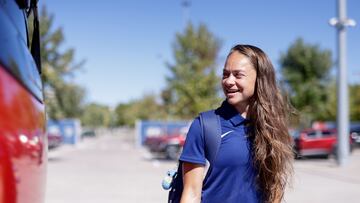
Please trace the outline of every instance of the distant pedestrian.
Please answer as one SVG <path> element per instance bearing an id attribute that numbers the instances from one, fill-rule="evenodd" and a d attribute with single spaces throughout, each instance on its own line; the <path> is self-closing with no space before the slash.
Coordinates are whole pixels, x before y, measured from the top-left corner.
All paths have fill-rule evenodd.
<path id="1" fill-rule="evenodd" d="M 285 187 L 292 173 L 292 163 L 293 157 L 291 142 L 287 127 L 287 103 L 283 98 L 276 83 L 274 68 L 266 54 L 259 48 L 249 45 L 236 45 L 231 50 L 227 58 L 223 69 L 222 86 L 226 99 L 215 112 L 220 116 L 221 130 L 221 143 L 215 161 L 204 178 L 206 160 L 205 155 L 204 144 L 199 117 L 195 118 L 189 130 L 180 160 L 183 164 L 183 179 L 184 187 L 181 199 L 181 203 L 201 202 L 206 203 L 254 203 L 263 202 L 278 203 L 283 199 Z"/>

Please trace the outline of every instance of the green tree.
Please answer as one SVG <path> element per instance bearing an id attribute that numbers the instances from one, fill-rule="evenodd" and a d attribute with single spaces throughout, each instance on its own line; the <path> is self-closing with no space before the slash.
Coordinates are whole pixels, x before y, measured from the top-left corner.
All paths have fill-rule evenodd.
<path id="1" fill-rule="evenodd" d="M 336 121 L 337 111 L 337 89 L 336 82 L 333 78 L 328 86 L 326 90 L 327 100 L 327 101 L 325 104 L 325 110 L 324 115 L 326 115 L 327 116 L 323 119 L 325 120 L 332 121 Z"/>
<path id="2" fill-rule="evenodd" d="M 219 90 L 219 83 L 220 79 L 216 76 L 216 71 L 215 66 L 218 53 L 220 46 L 220 42 L 208 29 L 203 23 L 198 28 L 189 23 L 184 32 L 184 33 L 176 33 L 176 40 L 173 46 L 173 52 L 175 61 L 174 64 L 167 64 L 171 74 L 167 78 L 167 86 L 163 91 L 161 95 L 168 114 L 172 117 L 183 118 L 185 119 L 194 117 L 200 112 L 218 105 L 220 100 L 218 96 Z"/>
<path id="3" fill-rule="evenodd" d="M 108 106 L 98 104 L 94 103 L 93 103 L 86 105 L 84 108 L 84 112 L 81 118 L 81 121 L 84 126 L 96 128 L 97 127 L 109 127 L 111 120 L 111 112 Z"/>
<path id="4" fill-rule="evenodd" d="M 358 84 L 352 84 L 354 85 L 349 85 L 349 100 L 350 106 L 349 112 L 350 120 L 353 121 L 360 121 L 360 85 Z M 336 121 L 337 109 L 337 88 L 335 80 L 334 79 L 326 90 L 326 93 L 328 97 L 328 101 L 326 107 L 326 115 L 328 115 L 327 120 Z"/>
<path id="5" fill-rule="evenodd" d="M 330 101 L 327 88 L 332 80 L 330 76 L 330 70 L 332 66 L 331 54 L 331 50 L 323 50 L 317 45 L 307 44 L 300 38 L 295 41 L 288 49 L 286 53 L 281 55 L 280 63 L 283 79 L 282 83 L 290 98 L 290 100 L 294 107 L 300 111 L 302 123 L 310 123 L 314 120 L 328 120 L 331 116 L 328 111 L 329 100 Z"/>
<path id="6" fill-rule="evenodd" d="M 84 61 L 77 63 L 74 62 L 75 49 L 64 49 L 60 46 L 64 43 L 64 35 L 61 27 L 54 29 L 53 26 L 54 15 L 48 13 L 45 5 L 41 10 L 39 17 L 40 23 L 41 56 L 42 68 L 42 76 L 45 93 L 45 102 L 47 106 L 47 112 L 50 118 L 57 119 L 68 117 L 77 118 L 81 117 L 83 100 L 85 95 L 85 89 L 71 82 L 77 69 L 78 69 L 83 65 Z M 28 20 L 30 37 L 32 35 L 32 17 Z"/>
<path id="7" fill-rule="evenodd" d="M 355 85 L 350 85 L 349 91 L 350 101 L 350 119 L 353 121 L 360 121 L 360 85 L 358 84 L 353 84 Z"/>
<path id="8" fill-rule="evenodd" d="M 129 116 L 130 118 L 131 116 L 132 115 L 128 115 L 127 111 L 128 112 L 131 106 L 131 104 L 129 103 L 124 103 L 117 105 L 117 107 L 115 109 L 115 116 L 116 120 L 115 125 L 120 126 L 124 126 L 129 125 L 131 124 L 129 123 L 134 123 L 136 119 L 132 118 L 131 117 L 132 121 L 130 122 Z"/>
<path id="9" fill-rule="evenodd" d="M 134 126 L 136 120 L 140 119 L 141 120 L 159 120 L 164 119 L 166 115 L 163 106 L 156 100 L 158 100 L 156 95 L 150 94 L 146 94 L 143 98 L 136 100 L 130 102 L 126 104 L 120 104 L 116 107 L 115 112 L 117 122 L 116 123 L 117 125 L 121 125 Z"/>

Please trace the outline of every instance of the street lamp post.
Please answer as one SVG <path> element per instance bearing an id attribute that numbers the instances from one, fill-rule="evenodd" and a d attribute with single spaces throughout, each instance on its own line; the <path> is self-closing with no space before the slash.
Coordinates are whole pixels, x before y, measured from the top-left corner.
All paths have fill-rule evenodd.
<path id="1" fill-rule="evenodd" d="M 346 55 L 346 27 L 356 25 L 355 21 L 346 17 L 346 0 L 338 0 L 338 18 L 331 18 L 329 23 L 337 29 L 337 35 L 338 57 L 337 62 L 338 62 L 337 85 L 337 100 L 338 98 L 337 107 L 337 131 L 338 136 L 337 159 L 338 165 L 343 166 L 347 162 L 349 154 L 349 110 L 348 91 L 347 78 Z"/>
<path id="2" fill-rule="evenodd" d="M 190 18 L 189 9 L 191 5 L 191 4 L 190 0 L 182 0 L 182 3 L 181 4 L 183 8 L 183 19 L 184 27 L 186 27 L 189 22 Z"/>

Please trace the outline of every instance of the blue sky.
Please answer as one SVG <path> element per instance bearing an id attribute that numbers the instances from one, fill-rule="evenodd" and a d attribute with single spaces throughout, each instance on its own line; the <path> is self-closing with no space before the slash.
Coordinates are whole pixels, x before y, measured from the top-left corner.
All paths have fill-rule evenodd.
<path id="1" fill-rule="evenodd" d="M 49 12 L 55 15 L 54 27 L 62 27 L 65 35 L 65 43 L 62 48 L 76 48 L 76 61 L 87 60 L 82 71 L 77 72 L 75 81 L 86 88 L 87 92 L 86 102 L 95 102 L 112 106 L 140 98 L 146 93 L 159 93 L 166 85 L 165 76 L 169 74 L 165 62 L 173 62 L 172 48 L 175 38 L 175 33 L 183 31 L 186 19 L 190 19 L 195 26 L 201 23 L 206 24 L 211 32 L 222 41 L 222 46 L 217 63 L 220 71 L 229 48 L 238 43 L 252 44 L 262 48 L 269 56 L 277 68 L 280 56 L 298 37 L 302 37 L 307 43 L 319 44 L 321 48 L 333 50 L 333 60 L 336 60 L 336 30 L 327 23 L 329 19 L 336 16 L 336 0 L 304 0 L 300 1 L 290 0 L 216 0 L 190 0 L 191 4 L 186 13 L 181 4 L 182 0 L 106 0 L 100 1 L 78 0 L 74 1 L 40 0 L 40 5 L 45 4 Z M 349 83 L 360 83 L 360 1 L 356 0 L 347 0 L 347 16 L 356 20 L 359 25 L 347 29 L 347 55 Z"/>

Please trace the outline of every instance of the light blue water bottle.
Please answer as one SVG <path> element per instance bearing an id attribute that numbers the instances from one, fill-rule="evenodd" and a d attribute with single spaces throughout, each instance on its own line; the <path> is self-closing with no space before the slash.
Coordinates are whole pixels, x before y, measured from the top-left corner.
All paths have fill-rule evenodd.
<path id="1" fill-rule="evenodd" d="M 162 186 L 164 190 L 169 190 L 171 188 L 175 175 L 176 177 L 177 171 L 178 170 L 172 169 L 170 170 L 168 170 L 167 173 L 162 182 Z"/>

